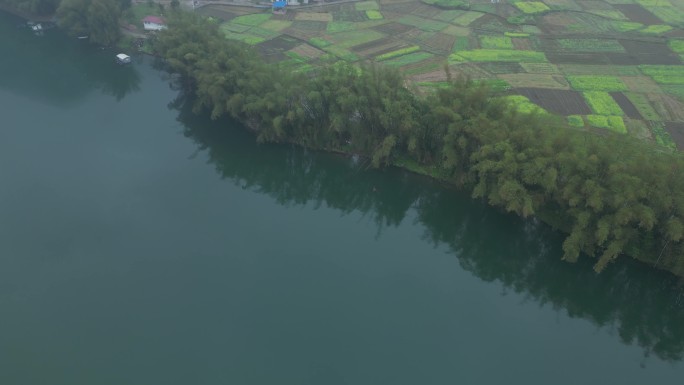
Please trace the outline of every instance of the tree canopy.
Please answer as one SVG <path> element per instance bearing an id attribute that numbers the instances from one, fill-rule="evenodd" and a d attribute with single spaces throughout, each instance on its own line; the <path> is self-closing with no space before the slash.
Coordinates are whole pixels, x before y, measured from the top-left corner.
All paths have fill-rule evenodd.
<path id="1" fill-rule="evenodd" d="M 156 49 L 167 61 L 171 69 L 180 74 L 183 88 L 194 96 L 196 112 L 208 110 L 213 118 L 228 115 L 241 121 L 254 131 L 260 141 L 295 143 L 312 148 L 348 152 L 367 156 L 372 166 L 400 165 L 470 189 L 474 197 L 521 216 L 535 216 L 568 233 L 563 245 L 563 260 L 574 261 L 583 253 L 596 257 L 595 270 L 600 272 L 619 255 L 626 253 L 651 264 L 684 276 L 684 158 L 654 145 L 618 134 L 588 132 L 570 128 L 553 116 L 534 113 L 522 113 L 484 86 L 465 79 L 450 79 L 449 86 L 424 97 L 413 91 L 397 70 L 371 65 L 356 66 L 338 61 L 307 73 L 266 63 L 245 45 L 224 39 L 213 22 L 186 13 L 172 18 L 169 29 L 160 33 Z"/>
<path id="2" fill-rule="evenodd" d="M 96 44 L 106 45 L 110 45 L 116 42 L 120 36 L 119 20 L 121 15 L 121 0 L 63 0 L 57 10 L 57 16 L 60 27 L 64 28 L 71 36 L 79 36 L 86 35 L 90 37 L 90 41 Z"/>

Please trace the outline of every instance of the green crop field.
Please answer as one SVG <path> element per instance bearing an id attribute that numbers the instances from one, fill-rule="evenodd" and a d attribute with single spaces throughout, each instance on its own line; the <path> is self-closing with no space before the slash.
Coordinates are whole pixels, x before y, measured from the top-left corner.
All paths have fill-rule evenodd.
<path id="1" fill-rule="evenodd" d="M 420 50 L 420 46 L 416 45 L 404 48 L 393 51 L 380 55 L 375 58 L 377 61 L 381 61 L 412 53 Z"/>
<path id="2" fill-rule="evenodd" d="M 627 129 L 621 116 L 590 115 L 587 115 L 586 118 L 589 125 L 595 127 L 608 129 L 616 132 L 623 133 L 627 133 Z"/>
<path id="3" fill-rule="evenodd" d="M 480 37 L 480 44 L 482 48 L 489 49 L 513 49 L 514 47 L 511 38 L 506 36 L 498 36 L 484 35 Z"/>
<path id="4" fill-rule="evenodd" d="M 270 19 L 272 15 L 270 14 L 250 14 L 248 15 L 238 16 L 231 21 L 231 23 L 240 24 L 250 26 L 257 26 L 266 21 Z"/>
<path id="5" fill-rule="evenodd" d="M 384 18 L 381 12 L 377 10 L 366 10 L 365 12 L 367 17 L 371 20 L 381 20 Z"/>
<path id="6" fill-rule="evenodd" d="M 573 88 L 582 91 L 626 91 L 627 89 L 626 85 L 617 77 L 609 76 L 576 75 L 578 76 L 567 76 L 567 78 Z"/>
<path id="7" fill-rule="evenodd" d="M 624 112 L 622 110 L 609 93 L 601 91 L 588 91 L 583 94 L 585 99 L 592 110 L 595 114 L 602 115 L 623 115 Z"/>
<path id="8" fill-rule="evenodd" d="M 546 62 L 546 57 L 542 52 L 534 51 L 501 50 L 492 49 L 475 49 L 477 50 L 461 51 L 456 54 L 449 56 L 459 62 L 459 58 L 469 61 L 480 62 L 485 62 L 500 61 L 505 62 L 509 61 L 518 62 Z"/>
<path id="9" fill-rule="evenodd" d="M 376 1 L 361 1 L 363 2 L 358 2 L 354 4 L 355 9 L 358 11 L 378 10 L 380 7 Z"/>
<path id="10" fill-rule="evenodd" d="M 684 66 L 675 66 L 669 65 L 665 66 L 651 65 L 643 65 L 639 67 L 644 74 L 652 78 L 655 82 L 665 84 L 673 84 L 680 85 L 684 84 Z"/>
<path id="11" fill-rule="evenodd" d="M 562 49 L 571 51 L 590 52 L 625 52 L 624 48 L 617 40 L 607 39 L 558 39 L 556 41 Z"/>
<path id="12" fill-rule="evenodd" d="M 433 54 L 425 52 L 416 52 L 385 61 L 384 64 L 390 66 L 398 67 L 419 62 L 430 58 L 434 56 Z"/>
<path id="13" fill-rule="evenodd" d="M 531 1 L 529 2 L 515 2 L 514 5 L 523 12 L 527 14 L 532 14 L 545 12 L 551 10 L 548 6 L 542 2 L 536 1 Z"/>
<path id="14" fill-rule="evenodd" d="M 447 27 L 449 24 L 433 20 L 427 19 L 412 15 L 406 15 L 396 20 L 400 23 L 407 25 L 416 27 L 424 31 L 439 31 Z"/>

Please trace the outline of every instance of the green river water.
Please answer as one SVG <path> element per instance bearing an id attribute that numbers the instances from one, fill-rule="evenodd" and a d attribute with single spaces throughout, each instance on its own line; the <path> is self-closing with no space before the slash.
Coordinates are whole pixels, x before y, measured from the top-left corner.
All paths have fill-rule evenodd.
<path id="1" fill-rule="evenodd" d="M 624 258 L 597 277 L 591 270 L 591 259 L 569 264 L 559 261 L 561 236 L 541 224 L 502 213 L 449 188 L 399 170 L 367 171 L 362 161 L 285 146 L 260 145 L 235 123 L 194 116 L 150 57 L 135 57 L 132 66 L 122 67 L 113 64 L 114 52 L 95 49 L 52 30 L 38 38 L 13 17 L 0 14 L 0 383 L 4 385 L 159 385 L 230 384 L 258 385 L 637 384 L 681 384 L 684 379 L 684 296 L 675 278 Z"/>

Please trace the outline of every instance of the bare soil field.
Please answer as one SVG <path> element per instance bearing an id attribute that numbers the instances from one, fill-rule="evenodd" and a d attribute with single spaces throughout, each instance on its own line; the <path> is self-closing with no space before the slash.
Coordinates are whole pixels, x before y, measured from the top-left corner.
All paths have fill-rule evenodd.
<path id="1" fill-rule="evenodd" d="M 628 17 L 630 21 L 641 23 L 645 25 L 651 25 L 662 24 L 662 21 L 653 14 L 645 9 L 639 4 L 617 4 L 613 6 L 623 14 Z"/>
<path id="2" fill-rule="evenodd" d="M 684 122 L 666 122 L 665 127 L 667 131 L 679 150 L 684 150 Z"/>
<path id="3" fill-rule="evenodd" d="M 682 63 L 678 55 L 672 54 L 663 55 L 657 54 L 641 54 L 619 53 L 606 53 L 605 55 L 609 63 L 615 65 L 641 65 L 645 64 L 652 65 L 678 65 Z"/>
<path id="4" fill-rule="evenodd" d="M 568 90 L 555 90 L 539 88 L 517 88 L 516 93 L 527 97 L 531 101 L 546 110 L 550 112 L 562 115 L 585 115 L 593 113 L 580 92 Z"/>
<path id="5" fill-rule="evenodd" d="M 621 92 L 611 92 L 610 94 L 612 97 L 618 104 L 627 117 L 635 119 L 644 119 L 639 112 L 629 99 Z"/>
<path id="6" fill-rule="evenodd" d="M 545 54 L 549 62 L 556 64 L 594 64 L 603 65 L 612 64 L 606 54 L 600 53 L 583 53 L 561 52 L 549 52 Z"/>

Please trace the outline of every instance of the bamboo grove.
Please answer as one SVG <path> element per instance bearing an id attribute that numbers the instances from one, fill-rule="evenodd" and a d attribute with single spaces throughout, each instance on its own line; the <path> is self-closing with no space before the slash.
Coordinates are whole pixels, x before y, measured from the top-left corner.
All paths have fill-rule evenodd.
<path id="1" fill-rule="evenodd" d="M 171 21 L 169 29 L 159 34 L 155 46 L 186 92 L 193 95 L 195 112 L 210 111 L 212 119 L 227 115 L 239 120 L 256 133 L 258 141 L 295 143 L 310 148 L 364 155 L 374 167 L 398 165 L 433 176 L 471 191 L 473 197 L 483 199 L 492 205 L 525 217 L 535 216 L 568 234 L 563 244 L 563 260 L 576 261 L 581 253 L 596 257 L 595 269 L 598 273 L 622 253 L 679 275 L 684 276 L 684 159 L 680 153 L 671 153 L 654 145 L 618 134 L 589 132 L 570 128 L 550 115 L 521 113 L 483 86 L 464 79 L 450 79 L 449 86 L 426 95 L 416 92 L 397 71 L 372 65 L 357 66 L 339 61 L 302 74 L 294 68 L 266 62 L 247 46 L 224 38 L 212 21 L 181 13 Z"/>

